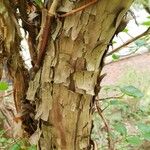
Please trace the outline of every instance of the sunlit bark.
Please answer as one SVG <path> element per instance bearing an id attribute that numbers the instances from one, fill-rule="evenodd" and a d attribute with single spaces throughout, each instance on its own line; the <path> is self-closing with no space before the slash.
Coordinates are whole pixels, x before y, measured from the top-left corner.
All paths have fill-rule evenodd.
<path id="1" fill-rule="evenodd" d="M 36 113 L 35 117 L 38 121 L 38 127 L 36 132 L 32 135 L 30 140 L 34 143 L 38 142 L 41 150 L 50 150 L 54 149 L 59 150 L 74 150 L 91 149 L 92 147 L 91 142 L 92 116 L 95 99 L 97 98 L 100 87 L 101 75 L 100 77 L 102 66 L 103 56 L 106 50 L 110 40 L 115 32 L 123 16 L 128 9 L 132 2 L 132 0 L 128 0 L 124 1 L 120 0 L 98 0 L 96 3 L 83 10 L 63 18 L 55 18 L 51 26 L 46 54 L 43 61 L 43 65 L 36 74 L 34 80 L 29 82 L 29 86 L 26 98 L 32 103 L 36 103 Z M 74 2 L 63 0 L 57 12 L 69 12 L 75 7 L 77 8 L 84 5 L 89 2 L 84 1 Z M 21 87 L 24 82 L 20 77 L 23 70 L 17 70 L 16 75 Z M 14 56 L 13 62 L 15 60 L 18 62 Z M 109 149 L 113 149 L 113 147 L 109 147 Z M 16 68 L 10 67 L 14 69 Z"/>

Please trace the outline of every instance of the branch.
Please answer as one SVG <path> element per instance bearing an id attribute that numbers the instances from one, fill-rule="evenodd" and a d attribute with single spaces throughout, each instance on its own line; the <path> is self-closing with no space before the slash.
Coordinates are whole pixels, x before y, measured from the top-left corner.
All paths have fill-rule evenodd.
<path id="1" fill-rule="evenodd" d="M 98 106 L 98 102 L 96 102 L 96 105 L 97 111 L 103 122 L 105 126 L 107 133 L 108 146 L 109 150 L 114 150 L 114 146 L 112 142 L 112 140 L 110 136 L 110 129 L 106 119 L 105 118 L 102 113 L 102 109 Z"/>
<path id="2" fill-rule="evenodd" d="M 119 96 L 115 96 L 103 98 L 96 100 L 99 101 L 100 101 L 112 99 L 120 99 L 125 95 L 123 94 Z"/>
<path id="3" fill-rule="evenodd" d="M 60 15 L 57 16 L 60 17 L 62 18 L 65 17 L 72 15 L 73 15 L 73 14 L 85 9 L 93 4 L 97 2 L 97 0 L 92 0 L 92 1 L 78 8 L 74 9 L 71 11 L 67 13 Z"/>
<path id="4" fill-rule="evenodd" d="M 1 98 L 7 97 L 13 94 L 13 91 L 11 91 L 11 92 L 5 95 L 1 96 L 0 97 Z"/>
<path id="5" fill-rule="evenodd" d="M 36 62 L 34 66 L 31 70 L 31 74 L 30 75 L 32 80 L 33 80 L 37 72 L 40 68 L 40 66 L 42 62 L 44 55 L 45 57 L 47 42 L 48 44 L 48 39 L 49 33 L 51 26 L 52 21 L 56 14 L 57 6 L 58 8 L 59 2 L 61 0 L 54 0 L 51 5 L 51 6 L 46 15 L 45 17 L 44 15 L 42 16 L 47 18 L 45 18 L 45 22 L 41 25 L 42 27 L 39 33 L 40 33 L 40 35 L 39 42 L 37 48 L 38 46 L 38 52 L 39 52 Z M 43 8 L 43 14 L 45 10 Z"/>
<path id="6" fill-rule="evenodd" d="M 131 58 L 143 55 L 146 55 L 150 52 L 142 52 L 144 53 L 140 54 L 131 55 L 121 58 L 120 59 L 116 61 L 112 61 L 107 63 L 105 63 L 105 66 L 113 63 L 117 63 L 121 61 L 124 61 Z"/>
<path id="7" fill-rule="evenodd" d="M 150 26 L 146 31 L 139 35 L 130 40 L 129 40 L 122 45 L 110 52 L 106 55 L 106 57 L 111 55 L 115 52 L 117 52 L 124 47 L 135 41 L 140 38 L 146 35 L 150 32 Z"/>

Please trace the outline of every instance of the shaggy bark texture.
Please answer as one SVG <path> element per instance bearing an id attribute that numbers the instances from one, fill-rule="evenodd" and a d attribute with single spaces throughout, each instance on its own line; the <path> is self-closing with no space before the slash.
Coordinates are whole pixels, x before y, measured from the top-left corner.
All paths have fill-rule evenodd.
<path id="1" fill-rule="evenodd" d="M 127 11 L 133 0 L 128 0 L 124 1 L 120 0 L 98 0 L 96 3 L 76 13 L 65 17 L 54 17 L 48 37 L 49 38 L 46 50 L 46 54 L 43 60 L 43 64 L 35 75 L 34 79 L 30 81 L 26 99 L 35 104 L 36 106 L 36 112 L 35 119 L 38 120 L 38 125 L 37 129 L 30 139 L 31 143 L 38 143 L 39 149 L 44 150 L 50 150 L 54 149 L 59 150 L 75 150 L 92 149 L 91 141 L 92 119 L 92 111 L 100 89 L 101 73 L 103 58 L 110 40 L 114 34 L 123 16 Z M 20 76 L 24 77 L 22 74 L 22 66 L 19 60 L 20 56 L 18 51 L 10 50 L 10 45 L 6 45 L 6 47 L 12 55 L 10 60 L 17 62 L 17 68 L 11 67 L 15 72 L 13 78 L 16 84 L 21 87 L 24 87 L 24 81 Z M 76 1 L 62 0 L 57 10 L 58 14 L 69 12 L 73 9 L 80 7 L 88 3 L 90 1 L 84 0 Z M 16 43 L 14 37 L 9 37 L 12 39 L 11 43 L 19 45 L 19 43 Z M 23 88 L 17 89 L 20 90 L 24 93 Z M 20 106 L 20 100 L 17 100 L 19 104 Z M 16 92 L 18 95 L 19 91 Z M 7 38 L 7 43 L 9 42 Z"/>
<path id="2" fill-rule="evenodd" d="M 36 94 L 37 98 L 37 110 L 36 119 L 41 119 L 39 127 L 37 132 L 41 133 L 42 130 L 42 135 L 40 138 L 40 148 L 47 150 L 54 149 L 77 150 L 90 148 L 90 140 L 92 117 L 92 108 L 94 104 L 94 99 L 97 95 L 99 91 L 100 74 L 103 55 L 111 38 L 120 22 L 122 17 L 125 13 L 132 1 L 117 1 L 101 0 L 90 6 L 84 10 L 64 18 L 58 18 L 54 20 L 48 45 L 46 54 L 42 68 L 38 72 L 34 80 L 30 82 L 27 98 L 28 99 L 34 102 Z M 68 1 L 63 1 L 61 6 L 59 7 L 58 11 L 64 12 L 68 12 L 75 8 L 79 7 L 85 4 L 87 2 L 82 1 L 75 3 Z"/>

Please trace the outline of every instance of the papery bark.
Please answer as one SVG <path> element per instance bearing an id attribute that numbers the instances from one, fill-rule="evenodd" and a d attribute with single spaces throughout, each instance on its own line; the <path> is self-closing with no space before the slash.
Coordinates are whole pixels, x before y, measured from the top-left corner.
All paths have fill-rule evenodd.
<path id="1" fill-rule="evenodd" d="M 54 149 L 63 150 L 75 150 L 88 149 L 92 148 L 90 144 L 92 124 L 92 110 L 94 103 L 94 99 L 97 94 L 96 88 L 99 87 L 99 80 L 102 67 L 103 56 L 111 38 L 115 32 L 122 17 L 128 9 L 132 2 L 132 0 L 125 1 L 117 0 L 110 1 L 108 0 L 99 0 L 96 4 L 92 5 L 84 10 L 73 14 L 64 18 L 57 18 L 53 23 L 56 25 L 52 27 L 46 54 L 43 64 L 43 66 L 36 75 L 34 81 L 31 81 L 28 89 L 27 98 L 31 101 L 35 101 L 35 96 L 38 100 L 37 103 L 37 110 L 36 119 L 39 119 L 40 125 L 36 132 L 42 131 L 41 137 L 39 139 L 39 145 L 42 150 L 50 150 Z M 58 11 L 68 12 L 75 7 L 74 3 L 64 0 Z M 80 7 L 86 3 L 84 0 L 77 3 L 76 7 Z"/>

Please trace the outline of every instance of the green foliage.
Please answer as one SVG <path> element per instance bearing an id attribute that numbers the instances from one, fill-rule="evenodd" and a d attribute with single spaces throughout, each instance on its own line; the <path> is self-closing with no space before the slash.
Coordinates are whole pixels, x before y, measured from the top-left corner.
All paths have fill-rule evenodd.
<path id="1" fill-rule="evenodd" d="M 42 0 L 34 0 L 34 1 L 41 9 L 43 6 Z"/>
<path id="2" fill-rule="evenodd" d="M 111 105 L 115 105 L 113 106 L 117 105 L 121 105 L 124 104 L 124 103 L 116 99 L 117 100 L 112 100 L 108 103 Z"/>
<path id="3" fill-rule="evenodd" d="M 131 135 L 133 136 L 128 136 L 126 139 L 128 143 L 128 144 L 132 145 L 136 145 L 134 146 L 139 145 L 143 142 L 142 141 L 141 138 L 137 135 Z"/>
<path id="4" fill-rule="evenodd" d="M 142 25 L 147 26 L 149 27 L 150 25 L 150 21 L 146 21 L 142 23 Z"/>
<path id="5" fill-rule="evenodd" d="M 146 125 L 146 124 L 145 124 L 142 123 L 138 124 L 138 129 L 143 133 L 150 133 L 150 125 Z"/>
<path id="6" fill-rule="evenodd" d="M 140 39 L 135 41 L 136 46 L 140 48 L 140 47 L 145 45 L 146 43 L 145 39 Z"/>
<path id="7" fill-rule="evenodd" d="M 4 130 L 0 130 L 0 137 L 2 137 L 5 132 Z"/>
<path id="8" fill-rule="evenodd" d="M 2 137 L 0 139 L 0 143 L 4 143 L 8 140 L 6 138 Z"/>
<path id="9" fill-rule="evenodd" d="M 116 54 L 112 54 L 112 57 L 114 61 L 118 60 L 120 57 L 120 56 Z"/>
<path id="10" fill-rule="evenodd" d="M 36 146 L 35 145 L 31 145 L 27 150 L 36 150 Z"/>
<path id="11" fill-rule="evenodd" d="M 114 40 L 113 39 L 112 44 L 118 43 Z"/>
<path id="12" fill-rule="evenodd" d="M 8 84 L 7 82 L 2 82 L 4 81 L 0 82 L 0 90 L 3 91 L 7 90 L 9 85 Z"/>
<path id="13" fill-rule="evenodd" d="M 142 134 L 142 137 L 146 140 L 150 141 L 150 132 L 146 132 Z"/>
<path id="14" fill-rule="evenodd" d="M 141 123 L 139 124 L 138 125 L 138 129 L 139 129 L 141 133 L 143 138 L 149 141 L 150 141 L 150 125 L 145 124 Z"/>
<path id="15" fill-rule="evenodd" d="M 21 150 L 21 145 L 17 143 L 13 145 L 9 150 Z"/>
<path id="16" fill-rule="evenodd" d="M 129 96 L 131 96 L 135 98 L 142 98 L 144 95 L 139 89 L 131 85 L 129 86 L 125 86 L 120 88 L 122 92 L 123 93 Z"/>
<path id="17" fill-rule="evenodd" d="M 118 132 L 123 136 L 126 136 L 127 134 L 127 130 L 124 124 L 122 123 L 117 123 L 113 125 L 114 129 Z"/>
<path id="18" fill-rule="evenodd" d="M 36 150 L 36 146 L 34 145 L 30 145 L 28 141 L 25 139 L 19 139 L 9 138 L 5 135 L 6 131 L 2 130 L 0 130 L 0 150 L 2 149 L 5 150 Z"/>
<path id="19" fill-rule="evenodd" d="M 149 71 L 142 72 L 138 71 L 133 68 L 126 66 L 125 69 L 126 69 L 117 85 L 104 86 L 101 91 L 103 92 L 103 96 L 107 98 L 102 101 L 101 106 L 102 111 L 104 108 L 103 115 L 107 121 L 108 125 L 110 128 L 110 133 L 113 143 L 115 143 L 115 149 L 120 150 L 137 149 L 142 150 L 145 145 L 145 142 L 150 141 L 150 124 L 149 122 L 150 118 L 149 113 L 150 115 L 150 91 L 149 84 L 150 80 Z M 105 126 L 100 116 L 96 115 L 95 116 L 93 133 L 94 135 L 92 137 L 97 144 L 100 150 L 106 150 L 108 145 L 107 136 L 107 131 L 105 130 Z M 108 96 L 112 94 L 116 96 L 112 97 L 114 96 Z"/>
<path id="20" fill-rule="evenodd" d="M 129 31 L 126 27 L 122 32 L 128 33 L 128 31 Z"/>

